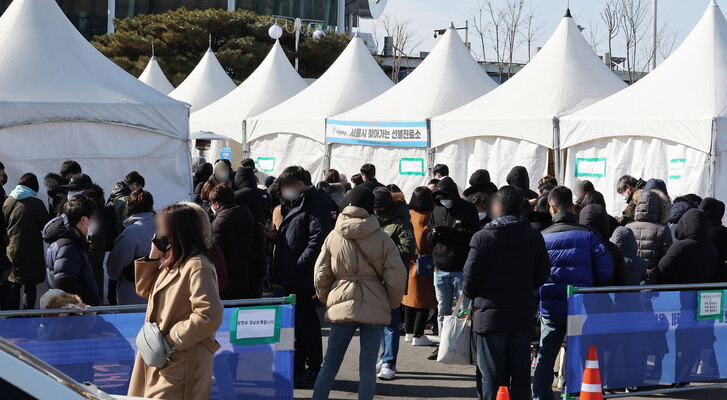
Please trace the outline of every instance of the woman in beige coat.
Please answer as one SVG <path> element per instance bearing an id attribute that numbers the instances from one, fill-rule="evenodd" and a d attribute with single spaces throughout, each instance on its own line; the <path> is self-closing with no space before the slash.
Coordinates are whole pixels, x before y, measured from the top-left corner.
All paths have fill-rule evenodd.
<path id="1" fill-rule="evenodd" d="M 163 368 L 148 367 L 137 353 L 128 395 L 148 398 L 167 399 L 201 400 L 210 398 L 214 353 L 220 348 L 215 339 L 215 333 L 222 323 L 223 307 L 219 296 L 215 268 L 208 256 L 208 243 L 204 233 L 205 227 L 196 210 L 187 204 L 180 203 L 168 206 L 157 215 L 157 237 L 166 237 L 170 245 L 164 253 L 153 244 L 148 257 L 135 261 L 135 276 L 137 293 L 148 300 L 146 321 L 156 322 L 168 343 L 176 349 L 171 355 L 170 360 Z"/>
<path id="2" fill-rule="evenodd" d="M 390 322 L 391 310 L 399 307 L 404 291 L 406 279 L 406 271 L 394 242 L 380 227 L 373 213 L 374 203 L 374 193 L 365 187 L 358 187 L 351 191 L 345 200 L 349 204 L 338 218 L 335 229 L 326 239 L 315 266 L 314 283 L 319 298 L 327 307 L 326 320 L 332 324 L 325 359 L 315 385 L 313 399 L 327 399 L 349 344 L 357 329 L 360 331 L 359 384 L 358 399 L 373 399 L 376 383 L 376 362 L 383 329 Z"/>

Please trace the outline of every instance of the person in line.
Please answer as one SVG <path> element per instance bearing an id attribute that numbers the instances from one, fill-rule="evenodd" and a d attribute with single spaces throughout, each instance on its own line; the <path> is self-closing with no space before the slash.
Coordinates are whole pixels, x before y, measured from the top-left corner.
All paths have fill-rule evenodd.
<path id="1" fill-rule="evenodd" d="M 490 175 L 488 171 L 484 169 L 479 169 L 474 172 L 470 177 L 469 182 L 470 186 L 463 193 L 464 197 L 469 199 L 473 195 L 476 193 L 482 193 L 486 195 L 493 195 L 497 193 L 497 186 L 493 183 L 491 181 Z"/>
<path id="2" fill-rule="evenodd" d="M 161 369 L 147 366 L 140 354 L 136 355 L 129 388 L 128 395 L 134 397 L 195 400 L 210 399 L 214 354 L 220 347 L 214 336 L 221 324 L 224 310 L 219 295 L 215 268 L 208 255 L 208 245 L 204 235 L 205 230 L 196 210 L 187 204 L 177 203 L 164 208 L 157 216 L 157 237 L 166 239 L 169 244 L 168 250 L 162 251 L 152 243 L 148 256 L 135 262 L 135 274 L 137 293 L 149 301 L 145 321 L 156 322 L 165 339 L 173 350 L 168 363 Z"/>
<path id="3" fill-rule="evenodd" d="M 361 185 L 371 190 L 372 191 L 378 187 L 382 187 L 385 186 L 376 179 L 376 167 L 372 164 L 364 164 L 360 169 L 361 176 L 364 182 Z"/>
<path id="4" fill-rule="evenodd" d="M 325 361 L 316 381 L 312 398 L 316 400 L 328 399 L 333 384 L 349 345 L 356 331 L 360 331 L 359 379 L 358 396 L 359 400 L 369 400 L 374 398 L 376 383 L 375 364 L 384 327 L 390 323 L 391 310 L 399 307 L 405 287 L 406 271 L 396 246 L 392 239 L 380 228 L 376 218 L 372 215 L 374 210 L 374 194 L 364 186 L 353 189 L 347 199 L 349 203 L 343 210 L 336 224 L 335 230 L 327 237 L 315 265 L 315 286 L 318 297 L 327 309 L 325 317 L 331 324 Z"/>
<path id="5" fill-rule="evenodd" d="M 113 248 L 109 254 L 106 265 L 109 278 L 116 281 L 117 301 L 119 305 L 132 304 L 144 304 L 148 302 L 136 293 L 134 260 L 145 256 L 148 252 L 148 247 L 155 233 L 154 202 L 152 194 L 138 187 L 129 197 L 126 207 L 127 217 L 124 222 L 124 229 L 117 238 Z"/>
<path id="6" fill-rule="evenodd" d="M 424 334 L 430 310 L 435 309 L 437 305 L 433 275 L 417 275 L 416 257 L 411 260 L 409 267 L 407 290 L 402 302 L 404 306 L 404 318 L 405 342 L 410 342 L 416 346 L 428 346 L 432 343 Z M 425 186 L 415 188 L 410 200 L 409 206 L 414 237 L 416 241 L 416 251 L 418 255 L 428 255 L 432 253 L 432 247 L 427 238 L 426 232 L 434 205 L 431 191 Z"/>
<path id="7" fill-rule="evenodd" d="M 567 286 L 590 287 L 610 279 L 613 268 L 608 250 L 596 232 L 589 227 L 578 224 L 574 211 L 573 196 L 571 190 L 566 187 L 558 186 L 549 193 L 549 204 L 554 224 L 542 232 L 549 255 L 551 267 L 550 274 L 546 282 L 540 289 L 540 298 L 541 330 L 540 347 L 533 378 L 533 400 L 555 400 L 552 389 L 554 364 L 566 334 L 567 302 Z"/>
<path id="8" fill-rule="evenodd" d="M 260 187 L 261 184 L 266 187 L 270 186 L 265 184 L 267 180 L 270 176 L 264 172 L 259 170 L 255 162 L 252 158 L 245 158 L 239 165 L 244 168 L 247 167 L 252 169 L 259 188 L 264 190 L 264 188 Z M 238 180 L 237 175 L 236 173 L 234 181 L 237 182 Z M 236 187 L 235 190 L 239 189 L 239 187 Z"/>
<path id="9" fill-rule="evenodd" d="M 211 207 L 211 203 L 209 197 L 211 191 L 219 184 L 215 179 L 211 179 L 204 182 L 200 195 L 201 202 L 198 203 L 207 214 L 210 221 L 214 220 L 214 213 Z"/>
<path id="10" fill-rule="evenodd" d="M 408 208 L 401 193 L 396 193 L 397 201 L 386 187 L 378 187 L 373 192 L 375 198 L 374 210 L 381 229 L 392 238 L 398 250 L 403 265 L 408 266 L 414 257 L 416 245 L 414 238 L 413 229 Z M 391 310 L 391 323 L 385 328 L 381 343 L 382 353 L 380 362 L 377 366 L 379 379 L 390 380 L 395 379 L 400 337 L 400 331 L 401 311 L 399 306 Z"/>
<path id="11" fill-rule="evenodd" d="M 433 260 L 436 268 L 434 274 L 435 287 L 438 304 L 438 332 L 441 332 L 444 317 L 452 314 L 454 298 L 458 298 L 462 295 L 463 270 L 469 249 L 469 242 L 473 234 L 479 230 L 479 219 L 476 207 L 459 196 L 457 186 L 451 178 L 447 177 L 441 180 L 437 185 L 433 193 L 433 198 L 435 206 L 430 219 L 428 229 L 428 238 L 433 247 Z M 463 310 L 469 306 L 469 300 L 465 299 L 462 304 Z"/>
<path id="12" fill-rule="evenodd" d="M 449 169 L 447 165 L 443 164 L 438 164 L 436 165 L 435 165 L 432 171 L 434 178 L 437 179 L 441 180 L 445 177 L 449 176 Z"/>
<path id="13" fill-rule="evenodd" d="M 588 204 L 583 207 L 579 215 L 579 220 L 580 224 L 590 227 L 599 234 L 599 236 L 607 249 L 611 260 L 611 264 L 613 268 L 611 277 L 607 280 L 601 283 L 608 286 L 619 285 L 625 285 L 622 281 L 617 280 L 617 277 L 621 277 L 625 275 L 626 271 L 625 261 L 619 249 L 615 244 L 607 239 L 610 238 L 609 231 L 608 215 L 604 207 L 599 204 Z"/>
<path id="14" fill-rule="evenodd" d="M 667 221 L 667 225 L 671 231 L 672 235 L 673 242 L 676 242 L 675 230 L 677 225 L 679 221 L 685 213 L 691 209 L 698 208 L 699 204 L 693 202 L 683 196 L 677 196 L 673 201 L 670 211 L 670 215 Z"/>
<path id="15" fill-rule="evenodd" d="M 622 215 L 617 221 L 623 226 L 635 221 L 636 213 L 636 206 L 637 196 L 634 195 L 645 186 L 646 182 L 641 179 L 637 179 L 629 175 L 624 175 L 618 180 L 616 189 L 617 193 L 623 197 L 627 205 L 626 209 L 623 211 Z"/>
<path id="16" fill-rule="evenodd" d="M 212 243 L 220 247 L 224 257 L 229 285 L 226 290 L 221 292 L 221 298 L 225 300 L 233 300 L 250 298 L 249 290 L 250 286 L 248 265 L 251 252 L 254 222 L 254 218 L 248 207 L 236 205 L 233 191 L 228 184 L 219 184 L 210 193 L 211 207 L 215 215 L 212 225 Z"/>
<path id="17" fill-rule="evenodd" d="M 113 226 L 108 226 L 114 229 L 114 233 L 113 240 L 124 230 L 124 223 L 127 217 L 126 207 L 129 200 L 130 195 L 138 189 L 145 187 L 145 180 L 143 176 L 136 171 L 132 171 L 126 175 L 122 181 L 116 183 L 112 189 L 106 204 L 107 207 L 113 207 Z"/>
<path id="18" fill-rule="evenodd" d="M 677 284 L 708 283 L 712 281 L 719 262 L 719 255 L 716 247 L 709 242 L 709 221 L 705 211 L 698 209 L 691 209 L 680 220 L 675 231 L 678 241 L 671 246 L 659 262 L 658 267 L 652 269 L 647 272 L 647 281 L 659 284 Z"/>
<path id="19" fill-rule="evenodd" d="M 428 189 L 433 192 L 435 189 L 440 180 L 438 179 L 432 179 L 428 182 L 427 187 Z"/>
<path id="20" fill-rule="evenodd" d="M 92 268 L 95 282 L 97 286 L 99 294 L 103 302 L 104 287 L 105 279 L 104 263 L 106 258 L 107 248 L 107 226 L 105 221 L 101 212 L 104 208 L 106 199 L 102 188 L 98 184 L 93 184 L 89 189 L 84 192 L 84 195 L 94 201 L 99 212 L 98 218 L 96 218 L 96 231 L 89 232 L 88 239 L 90 243 L 88 254 L 88 258 Z"/>
<path id="21" fill-rule="evenodd" d="M 98 213 L 96 203 L 85 195 L 80 194 L 72 196 L 64 205 L 63 214 L 50 221 L 43 229 L 43 238 L 49 246 L 46 252 L 45 260 L 47 273 L 47 281 L 49 288 L 62 290 L 68 293 L 79 295 L 84 303 L 93 306 L 101 305 L 101 300 L 96 283 L 94 279 L 92 267 L 88 259 L 88 252 L 90 244 L 87 238 L 97 225 Z"/>
<path id="22" fill-rule="evenodd" d="M 269 237 L 276 242 L 270 280 L 273 287 L 274 296 L 278 297 L 296 294 L 295 327 L 296 344 L 294 359 L 295 386 L 299 388 L 310 388 L 314 385 L 323 360 L 320 321 L 315 309 L 313 278 L 314 266 L 324 241 L 332 229 L 329 201 L 314 187 L 306 185 L 307 177 L 303 168 L 298 166 L 292 166 L 286 168 L 279 177 L 277 187 L 281 195 L 280 220 L 279 229 L 269 232 Z"/>
<path id="23" fill-rule="evenodd" d="M 337 204 L 341 202 L 345 196 L 346 189 L 341 179 L 341 175 L 339 173 L 336 169 L 329 169 L 326 174 L 323 180 L 329 184 L 330 195 L 333 201 Z"/>
<path id="24" fill-rule="evenodd" d="M 492 221 L 491 201 L 494 196 L 489 195 L 485 193 L 479 192 L 470 195 L 467 200 L 476 206 L 478 213 L 480 229 L 484 228 L 484 226 Z"/>
<path id="25" fill-rule="evenodd" d="M 704 211 L 708 219 L 709 237 L 710 242 L 717 248 L 719 256 L 719 260 L 713 281 L 718 282 L 727 282 L 727 228 L 721 223 L 725 213 L 725 204 L 721 201 L 710 197 L 703 199 L 699 206 L 700 209 Z"/>
<path id="26" fill-rule="evenodd" d="M 22 304 L 24 309 L 34 309 L 37 294 L 35 286 L 45 281 L 45 271 L 43 253 L 43 239 L 41 233 L 49 218 L 45 205 L 37 196 L 39 188 L 39 183 L 36 176 L 30 172 L 22 175 L 17 185 L 3 204 L 2 209 L 3 224 L 8 240 L 6 250 L 6 255 L 11 265 L 10 274 L 7 281 L 3 284 L 5 297 L 0 304 L 4 310 L 18 310 Z"/>
<path id="27" fill-rule="evenodd" d="M 82 194 L 93 187 L 92 179 L 86 174 L 81 173 L 73 176 L 63 188 L 66 195 L 59 203 L 57 208 L 53 212 L 52 216 L 59 216 L 63 214 L 64 206 L 67 201 L 72 197 L 79 194 Z"/>
<path id="28" fill-rule="evenodd" d="M 359 173 L 357 174 L 352 175 L 351 179 L 352 185 L 353 183 L 353 188 L 362 184 L 363 184 L 364 180 L 363 179 L 362 174 Z"/>
<path id="29" fill-rule="evenodd" d="M 195 190 L 194 193 L 193 201 L 198 204 L 201 204 L 201 193 L 205 182 L 209 180 L 213 173 L 213 164 L 206 162 L 198 165 L 194 172 L 193 182 Z"/>
<path id="30" fill-rule="evenodd" d="M 533 210 L 525 214 L 530 222 L 532 227 L 539 232 L 541 232 L 552 225 L 552 216 L 550 213 L 548 201 L 548 195 L 542 195 L 536 200 Z"/>
<path id="31" fill-rule="evenodd" d="M 614 232 L 609 240 L 617 246 L 624 260 L 625 267 L 622 275 L 615 274 L 615 279 L 618 284 L 626 286 L 633 286 L 640 285 L 644 280 L 644 276 L 647 270 L 648 263 L 637 254 L 638 250 L 638 245 L 635 236 L 631 230 L 620 225 Z"/>
<path id="32" fill-rule="evenodd" d="M 44 184 L 48 201 L 48 211 L 49 215 L 55 215 L 60 203 L 66 198 L 67 194 L 63 186 L 67 184 L 68 180 L 64 178 L 60 175 L 55 173 L 48 173 L 44 178 Z"/>
<path id="33" fill-rule="evenodd" d="M 545 283 L 550 271 L 550 263 L 543 236 L 531 226 L 528 220 L 520 216 L 524 205 L 521 190 L 512 186 L 503 186 L 498 192 L 499 200 L 494 203 L 500 216 L 473 236 L 464 270 L 464 294 L 473 301 L 474 330 L 477 346 L 477 363 L 481 376 L 481 399 L 496 400 L 499 386 L 508 386 L 510 395 L 514 399 L 527 399 L 530 395 L 530 344 L 533 327 L 533 292 Z"/>
<path id="34" fill-rule="evenodd" d="M 524 198 L 527 200 L 537 199 L 538 195 L 537 193 L 530 189 L 530 183 L 529 174 L 526 168 L 522 166 L 515 166 L 508 174 L 506 178 L 507 184 L 516 187 L 520 189 L 522 193 Z"/>
<path id="35" fill-rule="evenodd" d="M 247 166 L 239 168 L 236 174 L 236 184 L 238 189 L 234 192 L 235 198 L 235 203 L 239 206 L 247 207 L 253 215 L 254 221 L 252 228 L 252 245 L 248 262 L 248 278 L 249 286 L 247 290 L 249 298 L 261 298 L 263 294 L 264 281 L 267 274 L 267 244 L 265 234 L 265 226 L 271 211 L 271 198 L 267 191 L 257 188 L 255 170 Z"/>
<path id="36" fill-rule="evenodd" d="M 581 202 L 581 207 L 584 207 L 590 204 L 595 204 L 600 205 L 605 210 L 603 211 L 607 210 L 605 198 L 602 193 L 594 190 L 586 193 Z M 605 214 L 608 220 L 608 235 L 601 239 L 605 239 L 611 236 L 618 226 L 620 226 L 617 219 L 609 214 Z"/>
<path id="37" fill-rule="evenodd" d="M 673 242 L 671 232 L 666 223 L 669 217 L 670 211 L 670 204 L 668 199 L 664 193 L 657 189 L 648 191 L 644 190 L 637 193 L 637 205 L 634 221 L 625 226 L 633 231 L 639 246 L 638 255 L 648 262 L 650 270 L 657 267 L 661 259 L 666 253 Z"/>
<path id="38" fill-rule="evenodd" d="M 77 162 L 73 160 L 67 160 L 62 163 L 60 169 L 59 174 L 68 182 L 73 176 L 78 174 L 82 174 L 82 169 L 81 165 Z"/>

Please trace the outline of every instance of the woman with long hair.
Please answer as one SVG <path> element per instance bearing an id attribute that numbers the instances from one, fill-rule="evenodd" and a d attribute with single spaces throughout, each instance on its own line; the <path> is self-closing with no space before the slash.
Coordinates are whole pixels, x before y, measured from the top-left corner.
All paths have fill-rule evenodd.
<path id="1" fill-rule="evenodd" d="M 162 368 L 150 367 L 144 361 L 141 355 L 137 353 L 129 390 L 129 396 L 170 399 L 198 400 L 210 398 L 214 354 L 220 347 L 214 336 L 222 321 L 223 307 L 219 296 L 215 268 L 208 255 L 208 242 L 204 234 L 204 229 L 195 209 L 184 203 L 168 205 L 157 215 L 157 231 L 148 256 L 135 262 L 135 276 L 137 293 L 148 301 L 145 321 L 156 322 L 165 339 L 173 350 L 166 365 Z"/>

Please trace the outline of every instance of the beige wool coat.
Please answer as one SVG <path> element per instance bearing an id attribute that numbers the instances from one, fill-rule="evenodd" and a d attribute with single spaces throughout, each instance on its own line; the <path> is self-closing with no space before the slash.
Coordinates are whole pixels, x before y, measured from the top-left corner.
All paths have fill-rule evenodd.
<path id="1" fill-rule="evenodd" d="M 210 399 L 213 365 L 213 355 L 220 347 L 215 338 L 215 333 L 221 324 L 223 316 L 223 307 L 219 296 L 215 266 L 204 254 L 190 258 L 182 267 L 169 269 L 159 265 L 159 261 L 147 262 L 142 259 L 135 262 L 136 285 L 137 293 L 149 301 L 145 321 L 156 322 L 163 334 L 169 334 L 177 350 L 172 354 L 170 362 L 161 369 L 147 366 L 139 354 L 137 353 L 130 383 L 129 396 L 173 400 L 206 400 Z"/>
<path id="2" fill-rule="evenodd" d="M 375 217 L 359 207 L 347 206 L 338 218 L 334 231 L 326 238 L 315 266 L 314 283 L 319 298 L 327 307 L 325 318 L 332 323 L 358 322 L 364 324 L 389 325 L 391 316 L 391 310 L 398 307 L 401 303 L 405 287 L 407 270 L 402 263 L 397 247 L 391 238 L 381 230 Z M 357 240 L 363 251 L 374 265 L 375 272 L 357 249 L 352 240 Z"/>

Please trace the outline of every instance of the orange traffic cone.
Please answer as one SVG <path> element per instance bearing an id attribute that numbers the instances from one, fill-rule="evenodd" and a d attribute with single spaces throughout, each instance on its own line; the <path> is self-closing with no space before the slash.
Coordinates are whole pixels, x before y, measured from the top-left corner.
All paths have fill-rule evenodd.
<path id="1" fill-rule="evenodd" d="M 597 351 L 595 346 L 590 346 L 588 351 L 587 358 L 583 375 L 583 380 L 579 400 L 603 400 L 602 388 L 600 374 Z"/>
<path id="2" fill-rule="evenodd" d="M 507 387 L 503 386 L 500 386 L 498 392 L 496 399 L 497 400 L 510 400 L 509 396 L 509 392 Z"/>

